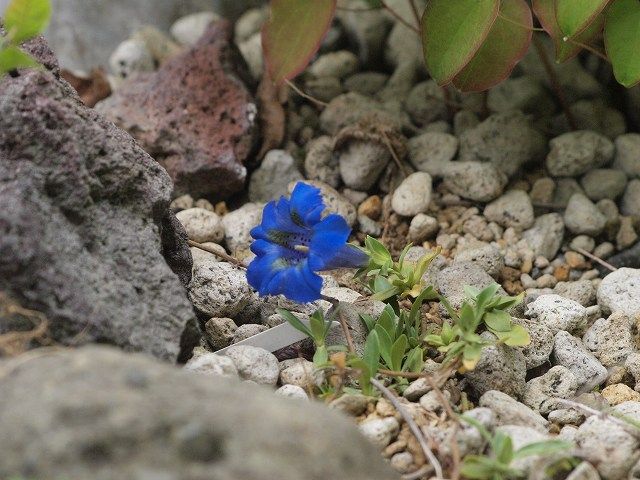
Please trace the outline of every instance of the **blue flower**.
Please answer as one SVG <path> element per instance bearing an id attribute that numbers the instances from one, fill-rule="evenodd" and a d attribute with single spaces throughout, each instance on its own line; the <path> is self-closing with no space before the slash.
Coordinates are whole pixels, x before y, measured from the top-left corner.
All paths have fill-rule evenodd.
<path id="1" fill-rule="evenodd" d="M 251 236 L 255 239 L 250 248 L 257 255 L 247 268 L 247 278 L 250 285 L 261 295 L 276 295 L 281 294 L 294 301 L 301 302 L 310 302 L 321 298 L 322 278 L 315 272 L 336 268 L 347 267 L 356 268 L 368 264 L 368 256 L 358 248 L 347 243 L 350 232 L 350 228 L 342 216 L 333 213 L 322 219 L 322 213 L 325 209 L 319 189 L 304 183 L 297 183 L 289 200 L 283 197 L 278 200 L 269 202 L 264 208 L 261 224 L 251 230 Z"/>

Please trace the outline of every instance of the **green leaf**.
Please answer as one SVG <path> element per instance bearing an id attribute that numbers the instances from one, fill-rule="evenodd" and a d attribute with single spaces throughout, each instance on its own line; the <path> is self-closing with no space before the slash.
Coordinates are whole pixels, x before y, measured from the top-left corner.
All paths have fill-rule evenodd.
<path id="1" fill-rule="evenodd" d="M 463 331 L 468 332 L 474 332 L 478 325 L 476 313 L 473 307 L 469 304 L 465 302 L 460 310 L 459 317 L 459 325 Z"/>
<path id="2" fill-rule="evenodd" d="M 409 320 L 412 325 L 416 325 L 420 319 L 420 310 L 423 303 L 428 300 L 435 300 L 438 296 L 433 287 L 429 286 L 423 290 L 413 302 L 412 306 L 410 311 Z"/>
<path id="3" fill-rule="evenodd" d="M 511 322 L 511 316 L 504 311 L 498 310 L 494 310 L 485 314 L 483 318 L 485 323 L 490 330 L 494 331 L 503 332 L 510 332 L 512 327 Z"/>
<path id="4" fill-rule="evenodd" d="M 402 370 L 417 373 L 421 371 L 424 364 L 424 352 L 422 348 L 417 346 L 411 350 L 407 356 L 405 363 L 403 365 Z"/>
<path id="5" fill-rule="evenodd" d="M 611 0 L 556 0 L 556 17 L 560 30 L 565 37 L 572 37 L 580 33 L 588 27 L 604 9 Z"/>
<path id="6" fill-rule="evenodd" d="M 271 0 L 271 13 L 262 30 L 262 44 L 268 71 L 271 78 L 274 82 L 279 83 L 294 77 L 305 69 L 312 57 L 317 51 L 322 40 L 329 28 L 336 9 L 336 0 Z"/>
<path id="7" fill-rule="evenodd" d="M 310 329 L 300 321 L 297 317 L 287 310 L 283 309 L 277 309 L 277 313 L 283 317 L 289 324 L 299 331 L 303 333 L 309 337 L 313 339 L 313 335 Z"/>
<path id="8" fill-rule="evenodd" d="M 547 440 L 545 441 L 537 442 L 526 445 L 515 452 L 514 459 L 518 459 L 534 455 L 549 455 L 564 451 L 573 447 L 573 444 L 569 442 L 560 440 Z"/>
<path id="9" fill-rule="evenodd" d="M 493 479 L 497 469 L 494 461 L 486 457 L 477 455 L 467 455 L 464 460 L 461 466 L 460 473 L 466 478 L 474 480 L 488 480 Z"/>
<path id="10" fill-rule="evenodd" d="M 501 287 L 497 283 L 493 283 L 477 293 L 474 297 L 476 300 L 476 307 L 484 307 L 496 294 Z"/>
<path id="11" fill-rule="evenodd" d="M 368 235 L 365 240 L 365 244 L 366 248 L 370 255 L 371 259 L 376 265 L 383 266 L 392 261 L 391 255 L 387 248 L 380 242 L 376 239 Z"/>
<path id="12" fill-rule="evenodd" d="M 426 7 L 422 19 L 422 39 L 426 65 L 429 72 L 439 85 L 448 84 L 469 62 L 479 49 L 497 18 L 500 0 L 430 0 Z"/>
<path id="13" fill-rule="evenodd" d="M 451 342 L 445 342 L 445 341 L 441 335 L 430 334 L 425 336 L 424 341 L 428 344 L 437 347 L 448 345 Z"/>
<path id="14" fill-rule="evenodd" d="M 604 25 L 605 16 L 601 14 L 584 30 L 570 39 L 566 39 L 557 22 L 556 13 L 556 0 L 532 0 L 532 6 L 533 10 L 541 25 L 553 40 L 555 49 L 555 58 L 557 62 L 561 63 L 569 60 L 579 53 L 583 48 L 580 44 L 588 45 L 593 39 L 602 29 Z"/>
<path id="15" fill-rule="evenodd" d="M 375 376 L 378 370 L 380 355 L 380 344 L 378 335 L 375 329 L 367 335 L 362 358 L 368 370 L 368 375 L 371 377 Z"/>
<path id="16" fill-rule="evenodd" d="M 528 331 L 522 326 L 517 324 L 513 324 L 511 330 L 503 334 L 502 332 L 494 332 L 498 337 L 505 345 L 513 347 L 517 347 L 526 346 L 530 344 L 530 336 Z"/>
<path id="17" fill-rule="evenodd" d="M 4 26 L 7 33 L 7 37 L 12 43 L 17 44 L 34 37 L 43 32 L 46 28 L 49 22 L 51 14 L 51 7 L 50 0 L 12 0 L 7 7 L 4 14 Z"/>
<path id="18" fill-rule="evenodd" d="M 454 85 L 464 92 L 475 92 L 485 90 L 494 86 L 502 81 L 510 74 L 517 63 L 527 52 L 531 39 L 533 26 L 531 10 L 525 0 L 502 0 L 500 8 L 500 14 L 494 23 L 484 41 L 473 57 L 468 63 L 452 80 Z"/>
<path id="19" fill-rule="evenodd" d="M 507 435 L 500 432 L 496 432 L 491 443 L 492 443 L 492 449 L 497 461 L 505 465 L 509 465 L 514 457 L 513 444 L 511 438 Z"/>
<path id="20" fill-rule="evenodd" d="M 392 362 L 392 339 L 384 328 L 378 323 L 374 329 L 378 336 L 380 355 L 386 364 L 390 369 Z"/>
<path id="21" fill-rule="evenodd" d="M 607 54 L 611 61 L 615 77 L 618 82 L 628 88 L 632 87 L 640 82 L 640 35 L 640 3 L 636 0 L 614 0 L 607 12 L 604 30 L 604 37 Z"/>
<path id="22" fill-rule="evenodd" d="M 10 46 L 0 50 L 0 76 L 15 69 L 33 67 L 37 67 L 39 64 L 29 55 L 18 48 L 13 46 Z"/>
<path id="23" fill-rule="evenodd" d="M 320 310 L 316 310 L 310 317 L 310 329 L 312 333 L 313 337 L 312 338 L 317 342 L 324 343 L 324 339 L 328 330 L 326 326 L 328 322 L 325 322 L 324 316 Z"/>
<path id="24" fill-rule="evenodd" d="M 473 370 L 477 365 L 481 357 L 482 349 L 485 346 L 482 344 L 478 344 L 475 343 L 471 344 L 465 344 L 463 351 L 463 360 L 462 358 L 463 366 L 468 370 Z"/>
<path id="25" fill-rule="evenodd" d="M 322 346 L 317 347 L 313 357 L 313 362 L 316 366 L 322 365 L 328 362 L 328 351 L 326 346 L 322 345 Z"/>
<path id="26" fill-rule="evenodd" d="M 408 344 L 408 340 L 405 334 L 401 334 L 396 340 L 393 344 L 391 350 L 391 363 L 390 368 L 397 371 L 402 368 L 402 361 L 404 357 Z"/>

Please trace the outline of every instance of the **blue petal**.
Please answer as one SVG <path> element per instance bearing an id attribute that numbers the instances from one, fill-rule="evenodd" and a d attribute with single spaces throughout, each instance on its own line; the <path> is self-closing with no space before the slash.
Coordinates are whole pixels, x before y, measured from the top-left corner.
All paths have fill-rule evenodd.
<path id="1" fill-rule="evenodd" d="M 264 265 L 261 259 L 251 263 L 247 271 L 247 277 L 251 285 L 259 291 L 260 295 L 277 295 L 281 294 L 291 300 L 302 303 L 307 302 L 311 302 L 321 298 L 322 278 L 310 269 L 306 261 L 301 262 L 297 265 L 275 270 L 270 269 L 271 265 Z M 259 277 L 259 281 L 255 282 L 259 287 L 257 289 L 252 281 L 255 277 Z M 257 267 L 252 268 L 255 262 Z"/>
<path id="2" fill-rule="evenodd" d="M 302 182 L 298 182 L 295 186 L 290 197 L 291 210 L 291 214 L 295 221 L 298 221 L 308 226 L 312 226 L 318 223 L 321 219 L 321 215 L 325 208 L 320 191 L 318 188 Z"/>
<path id="3" fill-rule="evenodd" d="M 350 244 L 345 244 L 337 253 L 334 257 L 325 263 L 323 270 L 328 270 L 338 268 L 358 268 L 366 266 L 369 261 L 369 256 L 359 248 Z"/>
<path id="4" fill-rule="evenodd" d="M 314 232 L 310 245 L 309 260 L 310 267 L 315 271 L 326 269 L 326 265 L 330 264 L 333 258 L 339 254 L 343 246 L 345 245 L 351 231 L 344 218 L 336 214 L 331 214 L 326 217 L 313 228 Z"/>

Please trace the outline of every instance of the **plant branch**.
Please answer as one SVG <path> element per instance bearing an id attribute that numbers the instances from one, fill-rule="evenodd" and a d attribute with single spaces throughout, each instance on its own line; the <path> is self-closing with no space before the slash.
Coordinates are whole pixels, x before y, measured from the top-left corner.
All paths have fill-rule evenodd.
<path id="1" fill-rule="evenodd" d="M 600 58 L 606 62 L 610 64 L 611 63 L 610 59 L 606 55 L 606 54 L 595 48 L 587 44 L 577 41 L 569 37 L 566 37 L 562 39 L 582 48 L 586 50 Z"/>
<path id="2" fill-rule="evenodd" d="M 560 82 L 551 62 L 540 40 L 534 35 L 532 40 L 535 48 L 549 78 L 553 89 L 558 100 L 562 108 L 570 128 L 573 130 L 577 130 L 577 123 L 570 109 Z"/>
<path id="3" fill-rule="evenodd" d="M 285 83 L 295 92 L 302 97 L 310 101 L 323 108 L 328 106 L 328 103 L 327 103 L 315 98 L 299 89 L 294 83 L 289 80 L 285 80 Z"/>
<path id="4" fill-rule="evenodd" d="M 378 380 L 372 377 L 370 381 L 392 404 L 401 415 L 409 427 L 411 431 L 419 443 L 423 452 L 433 468 L 438 479 L 443 479 L 443 471 L 440 463 L 430 448 L 424 435 L 422 430 L 417 425 L 410 414 L 398 400 L 394 394 Z"/>
<path id="5" fill-rule="evenodd" d="M 232 256 L 210 247 L 203 245 L 192 240 L 188 240 L 189 245 L 217 256 L 222 259 L 239 267 L 245 269 L 247 268 L 245 264 L 238 259 Z"/>
<path id="6" fill-rule="evenodd" d="M 410 5 L 417 25 L 418 29 L 421 29 L 421 17 L 418 11 L 417 4 L 416 6 L 415 0 L 409 0 Z"/>
<path id="7" fill-rule="evenodd" d="M 356 352 L 355 345 L 352 337 L 350 332 L 348 324 L 340 307 L 340 303 L 338 299 L 325 295 L 321 295 L 322 299 L 329 302 L 333 305 L 334 310 L 334 314 L 337 316 L 345 337 L 347 344 L 350 353 L 355 354 Z"/>
<path id="8" fill-rule="evenodd" d="M 587 257 L 603 266 L 612 272 L 617 270 L 618 269 L 609 263 L 587 251 L 579 247 L 574 247 L 573 250 Z"/>

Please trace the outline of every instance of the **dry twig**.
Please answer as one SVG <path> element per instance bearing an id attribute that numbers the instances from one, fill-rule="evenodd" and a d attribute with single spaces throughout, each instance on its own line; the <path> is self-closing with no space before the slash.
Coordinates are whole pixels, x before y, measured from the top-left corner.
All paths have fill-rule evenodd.
<path id="1" fill-rule="evenodd" d="M 246 269 L 246 265 L 238 259 L 232 256 L 210 247 L 201 244 L 191 240 L 187 240 L 189 245 L 217 256 L 222 259 L 239 267 Z"/>

